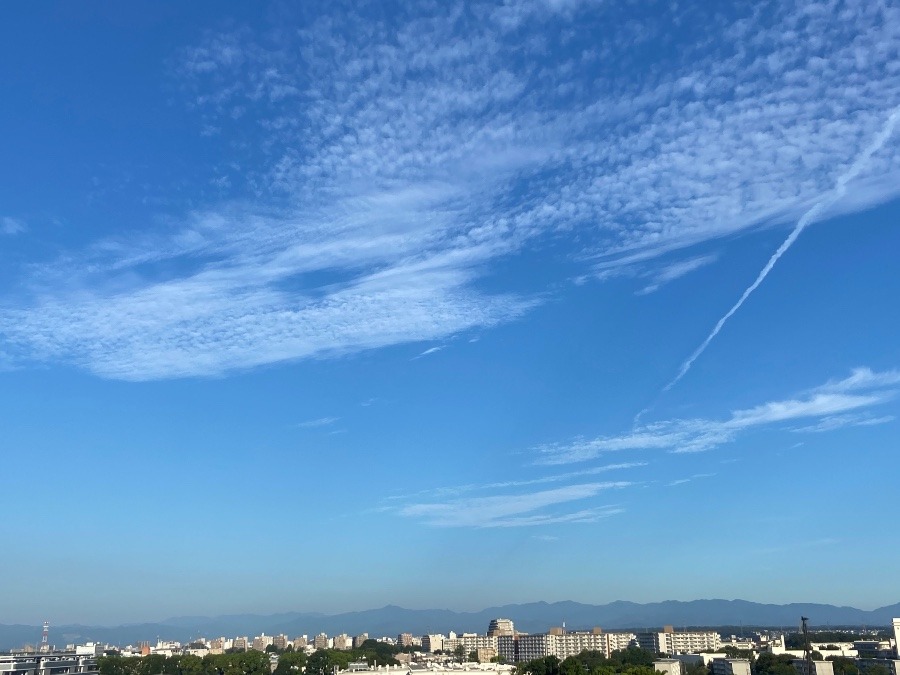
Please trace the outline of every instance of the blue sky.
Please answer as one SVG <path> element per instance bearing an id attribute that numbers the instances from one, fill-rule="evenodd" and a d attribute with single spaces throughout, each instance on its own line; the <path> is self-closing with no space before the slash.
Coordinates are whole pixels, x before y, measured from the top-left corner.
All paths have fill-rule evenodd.
<path id="1" fill-rule="evenodd" d="M 900 600 L 888 592 L 900 571 L 900 546 L 893 537 L 898 471 L 900 128 L 900 10 L 883 2 L 676 3 L 526 0 L 503 3 L 157 3 L 6 4 L 0 11 L 0 130 L 0 447 L 3 451 L 2 538 L 16 544 L 0 575 L 0 622 L 113 623 L 187 614 L 359 609 L 387 604 L 464 609 L 531 600 L 634 601 L 720 597 L 774 602 L 821 601 L 871 608 Z"/>

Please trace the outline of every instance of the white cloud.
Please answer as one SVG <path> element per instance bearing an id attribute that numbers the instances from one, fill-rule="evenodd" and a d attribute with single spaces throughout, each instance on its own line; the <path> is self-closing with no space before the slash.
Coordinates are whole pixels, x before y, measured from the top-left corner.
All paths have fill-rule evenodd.
<path id="1" fill-rule="evenodd" d="M 7 235 L 15 235 L 24 232 L 27 228 L 25 224 L 22 220 L 8 216 L 0 217 L 0 234 Z"/>
<path id="2" fill-rule="evenodd" d="M 419 358 L 433 354 L 440 351 L 444 349 L 443 345 L 437 346 L 429 348 L 423 351 L 417 356 L 414 358 Z"/>
<path id="3" fill-rule="evenodd" d="M 711 254 L 678 261 L 666 265 L 660 269 L 653 270 L 651 274 L 652 278 L 650 283 L 638 292 L 640 294 L 648 294 L 654 292 L 663 286 L 696 270 L 713 263 L 718 259 L 717 255 Z"/>
<path id="4" fill-rule="evenodd" d="M 874 372 L 868 369 L 858 369 L 843 380 L 830 382 L 807 393 L 802 397 L 769 402 L 751 408 L 733 411 L 726 419 L 674 419 L 639 426 L 629 433 L 618 436 L 603 436 L 591 439 L 577 439 L 568 443 L 548 444 L 536 448 L 538 464 L 557 465 L 588 461 L 610 452 L 628 450 L 664 450 L 677 453 L 706 451 L 734 440 L 742 433 L 788 422 L 804 420 L 815 420 L 814 424 L 802 429 L 808 431 L 846 426 L 849 420 L 856 420 L 857 425 L 883 423 L 890 420 L 884 417 L 846 417 L 850 413 L 854 413 L 886 403 L 895 397 L 900 379 L 898 371 Z"/>
<path id="5" fill-rule="evenodd" d="M 422 490 L 412 494 L 391 496 L 390 500 L 405 500 L 420 499 L 425 496 L 446 498 L 471 492 L 486 491 L 493 491 L 553 483 L 566 482 L 572 480 L 614 471 L 645 467 L 648 462 L 624 462 L 584 468 L 577 471 L 541 476 L 536 478 L 466 484 Z"/>
<path id="6" fill-rule="evenodd" d="M 840 415 L 824 417 L 815 424 L 811 425 L 794 428 L 792 431 L 808 433 L 820 433 L 848 427 L 865 426 L 873 426 L 890 423 L 896 419 L 894 415 L 889 415 L 876 417 L 864 414 L 849 414 L 845 415 Z"/>
<path id="7" fill-rule="evenodd" d="M 900 96 L 894 45 L 900 41 L 900 9 L 875 2 L 853 1 L 819 12 L 819 3 L 780 3 L 731 20 L 672 4 L 638 21 L 622 3 L 532 2 L 496 6 L 454 2 L 399 12 L 393 20 L 350 13 L 321 16 L 298 31 L 212 33 L 180 54 L 179 80 L 202 128 L 229 140 L 232 156 L 209 175 L 247 197 L 240 203 L 214 203 L 173 220 L 155 234 L 130 231 L 27 271 L 0 313 L 0 334 L 11 359 L 73 363 L 107 378 L 140 379 L 211 375 L 294 359 L 328 357 L 401 343 L 433 341 L 517 319 L 540 301 L 534 298 L 484 292 L 476 282 L 499 258 L 565 238 L 597 273 L 640 264 L 647 292 L 708 262 L 689 254 L 682 263 L 659 262 L 685 249 L 756 228 L 789 224 L 822 200 L 844 175 L 854 177 L 853 189 L 821 216 L 885 202 L 900 194 L 900 152 L 891 138 L 853 173 L 853 157 L 879 130 Z M 724 35 L 722 42 L 680 43 L 670 28 L 689 20 L 703 35 Z M 679 59 L 657 57 L 640 50 L 655 39 L 677 43 Z M 549 33 L 589 42 L 590 50 L 549 49 Z M 596 31 L 600 23 L 623 27 L 614 33 Z"/>
<path id="8" fill-rule="evenodd" d="M 313 419 L 298 423 L 296 426 L 302 428 L 318 428 L 332 425 L 341 419 L 338 417 L 323 417 L 321 418 Z"/>
<path id="9" fill-rule="evenodd" d="M 476 527 L 480 528 L 529 526 L 562 523 L 579 523 L 590 522 L 622 512 L 622 508 L 609 506 L 583 509 L 561 513 L 551 510 L 555 507 L 591 498 L 606 490 L 628 487 L 632 483 L 624 482 L 607 482 L 571 485 L 537 492 L 459 499 L 440 502 L 408 504 L 399 508 L 397 512 L 400 516 L 412 518 L 436 527 Z"/>

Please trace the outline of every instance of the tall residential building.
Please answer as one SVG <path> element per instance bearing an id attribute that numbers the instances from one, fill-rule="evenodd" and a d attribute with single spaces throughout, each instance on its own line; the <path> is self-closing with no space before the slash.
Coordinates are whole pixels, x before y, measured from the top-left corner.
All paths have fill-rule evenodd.
<path id="1" fill-rule="evenodd" d="M 422 646 L 424 651 L 433 653 L 438 650 L 443 650 L 444 646 L 444 636 L 439 634 L 435 634 L 433 635 L 424 635 L 422 638 Z"/>
<path id="2" fill-rule="evenodd" d="M 410 647 L 413 643 L 413 638 L 412 634 L 408 633 L 402 633 L 398 635 L 397 640 L 397 644 L 401 647 Z"/>
<path id="3" fill-rule="evenodd" d="M 337 650 L 350 650 L 352 647 L 352 639 L 346 634 L 341 634 L 333 638 L 333 648 Z"/>
<path id="4" fill-rule="evenodd" d="M 316 650 L 327 649 L 329 648 L 329 639 L 326 633 L 319 633 L 314 639 L 314 646 Z"/>
<path id="5" fill-rule="evenodd" d="M 513 620 L 502 618 L 495 618 L 490 621 L 488 631 L 488 636 L 498 637 L 502 635 L 510 636 L 515 634 Z"/>
<path id="6" fill-rule="evenodd" d="M 267 647 L 273 644 L 274 638 L 273 636 L 268 636 L 263 633 L 262 635 L 255 637 L 252 642 L 251 649 L 258 651 L 265 651 Z"/>
<path id="7" fill-rule="evenodd" d="M 669 655 L 684 654 L 694 654 L 705 650 L 716 651 L 721 648 L 721 637 L 716 631 L 692 632 L 675 632 L 672 626 L 665 626 L 663 632 L 655 633 L 638 633 L 636 639 L 639 646 L 644 649 L 656 653 L 664 653 Z"/>
<path id="8" fill-rule="evenodd" d="M 900 618 L 893 618 L 892 622 L 894 637 L 894 642 L 895 654 L 899 660 L 900 658 Z"/>
<path id="9" fill-rule="evenodd" d="M 285 634 L 281 634 L 273 637 L 272 645 L 279 650 L 283 650 L 287 648 L 289 641 Z"/>
<path id="10" fill-rule="evenodd" d="M 293 646 L 295 650 L 305 649 L 308 643 L 308 635 L 300 635 L 302 636 L 295 637 L 293 641 Z"/>
<path id="11" fill-rule="evenodd" d="M 365 641 L 369 639 L 368 633 L 363 633 L 358 635 L 353 638 L 353 648 L 357 649 L 361 647 Z"/>
<path id="12" fill-rule="evenodd" d="M 240 650 L 245 651 L 248 649 L 249 641 L 245 635 L 244 637 L 235 637 L 232 642 L 232 648 L 236 650 Z"/>
<path id="13" fill-rule="evenodd" d="M 520 634 L 498 637 L 498 654 L 508 662 L 521 662 L 548 656 L 555 656 L 561 660 L 585 651 L 599 651 L 608 657 L 614 651 L 625 648 L 636 638 L 633 633 L 603 633 L 601 629 L 597 628 L 590 632 L 565 632 L 561 629 L 553 629 L 545 634 Z"/>

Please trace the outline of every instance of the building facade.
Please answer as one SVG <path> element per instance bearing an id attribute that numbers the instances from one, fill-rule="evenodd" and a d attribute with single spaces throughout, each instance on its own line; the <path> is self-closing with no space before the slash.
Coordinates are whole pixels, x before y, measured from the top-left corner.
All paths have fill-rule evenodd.
<path id="1" fill-rule="evenodd" d="M 495 618 L 490 621 L 487 635 L 489 636 L 498 637 L 502 635 L 512 636 L 515 633 L 513 621 L 505 618 Z"/>
<path id="2" fill-rule="evenodd" d="M 74 651 L 68 652 L 47 652 L 35 654 L 0 655 L 0 675 L 98 675 L 97 659 L 95 655 L 78 655 Z"/>
<path id="3" fill-rule="evenodd" d="M 750 664 L 749 660 L 744 659 L 714 658 L 711 663 L 712 675 L 751 675 Z"/>
<path id="4" fill-rule="evenodd" d="M 553 655 L 561 660 L 579 654 L 584 651 L 598 651 L 608 657 L 612 652 L 626 648 L 635 640 L 635 633 L 603 633 L 601 629 L 597 628 L 590 632 L 566 632 L 559 628 L 544 634 L 522 634 L 499 636 L 497 652 L 507 663 L 522 662 Z"/>
<path id="5" fill-rule="evenodd" d="M 692 632 L 675 632 L 671 626 L 666 626 L 662 632 L 640 633 L 636 635 L 636 643 L 643 649 L 656 653 L 663 653 L 668 655 L 685 654 L 694 654 L 703 651 L 718 651 L 721 647 L 721 637 L 716 631 Z"/>

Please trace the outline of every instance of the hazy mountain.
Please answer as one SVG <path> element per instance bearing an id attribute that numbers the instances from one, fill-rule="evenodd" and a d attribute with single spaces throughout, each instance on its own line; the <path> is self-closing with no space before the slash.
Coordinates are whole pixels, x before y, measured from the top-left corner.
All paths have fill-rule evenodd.
<path id="1" fill-rule="evenodd" d="M 186 641 L 199 636 L 207 637 L 287 633 L 291 637 L 301 634 L 314 635 L 323 631 L 331 635 L 345 632 L 352 635 L 367 632 L 374 637 L 409 632 L 419 635 L 430 632 L 485 632 L 491 618 L 510 617 L 520 631 L 540 632 L 563 623 L 571 630 L 600 626 L 606 629 L 653 629 L 669 623 L 679 628 L 691 626 L 762 626 L 795 628 L 801 615 L 809 617 L 813 626 L 885 626 L 900 615 L 900 603 L 869 611 L 823 604 L 801 603 L 782 605 L 757 603 L 741 600 L 715 600 L 671 601 L 642 604 L 618 601 L 603 605 L 591 605 L 568 601 L 552 603 L 541 602 L 493 607 L 476 612 L 456 612 L 449 610 L 413 610 L 390 605 L 382 608 L 331 615 L 297 612 L 268 615 L 241 614 L 215 617 L 193 616 L 174 617 L 159 623 L 132 624 L 112 627 L 69 625 L 51 627 L 50 642 L 59 646 L 74 642 L 97 641 L 114 644 L 133 644 L 142 640 L 171 639 Z M 0 650 L 40 642 L 41 626 L 0 625 Z"/>

